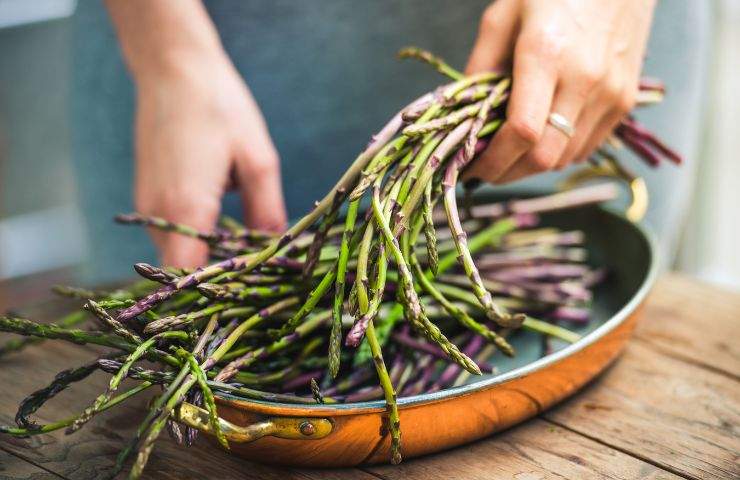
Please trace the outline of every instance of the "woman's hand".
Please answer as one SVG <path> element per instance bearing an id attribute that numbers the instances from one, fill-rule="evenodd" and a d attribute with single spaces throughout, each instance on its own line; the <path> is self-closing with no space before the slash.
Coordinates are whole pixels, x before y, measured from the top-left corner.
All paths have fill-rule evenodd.
<path id="1" fill-rule="evenodd" d="M 236 186 L 240 191 L 246 224 L 253 228 L 275 231 L 285 228 L 286 216 L 281 188 L 279 159 L 260 111 L 249 91 L 237 72 L 227 61 L 211 63 L 192 59 L 183 69 L 139 81 L 136 122 L 136 165 L 135 198 L 136 208 L 141 213 L 163 217 L 171 221 L 184 223 L 206 231 L 213 229 L 220 211 L 222 197 L 229 187 Z M 174 234 L 153 232 L 154 239 L 165 265 L 189 267 L 201 265 L 207 260 L 207 247 L 201 242 Z"/>
<path id="2" fill-rule="evenodd" d="M 267 230 L 282 230 L 287 222 L 281 187 L 279 159 L 260 111 L 247 87 L 224 51 L 217 33 L 200 0 L 107 0 L 107 6 L 117 30 L 122 50 L 137 86 L 135 203 L 138 211 L 209 231 L 213 229 L 220 211 L 222 196 L 229 187 L 236 186 L 240 192 L 247 226 Z M 182 267 L 200 266 L 207 261 L 207 248 L 202 242 L 170 233 L 152 232 L 164 264 Z"/>
<path id="3" fill-rule="evenodd" d="M 466 73 L 500 69 L 511 70 L 513 81 L 506 121 L 479 159 L 466 171 L 466 176 L 479 178 L 496 183 L 508 183 L 538 172 L 562 168 L 576 161 L 582 161 L 603 142 L 617 124 L 634 106 L 642 63 L 654 6 L 655 0 L 498 0 L 487 8 L 482 18 L 478 38 L 469 59 Z M 572 138 L 550 124 L 547 119 L 551 113 L 559 113 L 576 129 Z"/>

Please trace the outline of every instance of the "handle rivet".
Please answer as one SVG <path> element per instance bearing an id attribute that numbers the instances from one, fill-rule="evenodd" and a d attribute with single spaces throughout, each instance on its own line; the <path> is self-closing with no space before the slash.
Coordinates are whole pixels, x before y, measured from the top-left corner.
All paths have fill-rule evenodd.
<path id="1" fill-rule="evenodd" d="M 306 436 L 310 436 L 314 434 L 316 430 L 315 426 L 309 421 L 304 421 L 299 425 L 299 429 L 302 434 Z"/>

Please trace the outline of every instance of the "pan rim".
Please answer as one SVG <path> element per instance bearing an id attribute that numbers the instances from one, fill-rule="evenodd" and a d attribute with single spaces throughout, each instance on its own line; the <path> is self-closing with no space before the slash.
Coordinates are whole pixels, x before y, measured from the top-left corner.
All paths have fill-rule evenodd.
<path id="1" fill-rule="evenodd" d="M 653 233 L 646 225 L 631 222 L 620 213 L 609 207 L 599 206 L 603 213 L 617 219 L 636 231 L 646 243 L 649 260 L 648 270 L 636 292 L 611 318 L 576 342 L 552 354 L 525 365 L 504 373 L 472 383 L 445 389 L 435 392 L 397 398 L 399 410 L 438 402 L 467 395 L 529 375 L 558 362 L 595 343 L 624 322 L 643 302 L 654 285 L 658 272 L 657 242 Z M 221 401 L 241 409 L 249 409 L 250 405 L 258 406 L 262 412 L 273 409 L 282 416 L 298 415 L 305 416 L 308 410 L 313 415 L 348 415 L 384 411 L 386 403 L 383 399 L 356 403 L 312 404 L 285 403 L 246 399 L 227 394 L 220 393 L 215 396 Z"/>

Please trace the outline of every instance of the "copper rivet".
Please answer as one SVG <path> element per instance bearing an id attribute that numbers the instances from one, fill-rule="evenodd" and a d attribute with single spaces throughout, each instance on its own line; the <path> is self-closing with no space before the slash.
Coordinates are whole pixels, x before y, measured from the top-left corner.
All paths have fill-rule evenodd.
<path id="1" fill-rule="evenodd" d="M 302 434 L 306 436 L 310 436 L 314 434 L 315 432 L 315 427 L 312 423 L 308 421 L 304 421 L 299 425 L 299 429 Z"/>

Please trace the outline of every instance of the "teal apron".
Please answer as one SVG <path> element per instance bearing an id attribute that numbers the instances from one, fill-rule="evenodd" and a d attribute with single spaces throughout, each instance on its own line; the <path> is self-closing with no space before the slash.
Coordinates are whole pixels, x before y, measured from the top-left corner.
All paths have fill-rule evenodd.
<path id="1" fill-rule="evenodd" d="M 411 44 L 427 48 L 447 59 L 453 65 L 463 67 L 476 36 L 479 18 L 488 1 L 401 0 L 397 1 L 282 0 L 262 1 L 219 0 L 205 3 L 231 58 L 253 92 L 265 116 L 281 157 L 284 188 L 290 218 L 298 217 L 331 186 L 377 128 L 410 99 L 446 80 L 424 65 L 395 59 L 398 48 Z M 144 231 L 112 224 L 114 214 L 132 210 L 134 92 L 132 84 L 124 66 L 110 22 L 100 0 L 81 0 L 74 18 L 74 57 L 72 103 L 73 146 L 80 206 L 86 217 L 89 251 L 85 269 L 89 281 L 117 279 L 132 274 L 131 265 L 138 261 L 155 261 L 155 253 Z M 691 77 L 701 59 L 698 53 L 685 62 L 685 52 L 675 58 L 663 56 L 674 45 L 701 45 L 694 38 L 706 30 L 705 22 L 688 23 L 697 13 L 687 0 L 659 8 L 646 72 L 666 79 L 671 95 L 666 103 L 647 114 L 644 121 L 686 154 L 692 146 L 690 133 L 697 129 L 689 120 L 696 117 L 698 80 Z M 689 167 L 679 172 L 669 166 L 665 175 L 649 177 L 656 201 L 649 217 L 662 235 L 673 235 L 668 225 L 676 225 L 676 205 L 661 203 L 665 188 L 688 176 Z M 535 188 L 546 188 L 553 183 L 548 176 L 523 184 Z M 223 209 L 234 214 L 238 201 L 228 195 Z"/>

